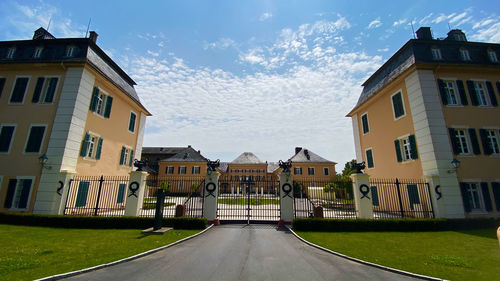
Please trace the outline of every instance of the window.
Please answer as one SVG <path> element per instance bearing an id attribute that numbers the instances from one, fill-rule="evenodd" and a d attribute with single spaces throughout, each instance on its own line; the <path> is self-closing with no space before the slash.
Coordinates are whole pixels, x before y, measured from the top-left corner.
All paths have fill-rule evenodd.
<path id="1" fill-rule="evenodd" d="M 36 84 L 32 100 L 33 103 L 53 103 L 54 97 L 56 90 L 58 82 L 58 78 L 56 77 L 51 77 L 47 78 L 43 77 L 39 77 Z"/>
<path id="2" fill-rule="evenodd" d="M 16 53 L 16 48 L 14 47 L 10 48 L 9 48 L 7 52 L 6 58 L 9 59 L 13 59 L 14 57 L 15 51 Z"/>
<path id="3" fill-rule="evenodd" d="M 366 112 L 365 114 L 363 114 L 361 118 L 362 120 L 362 122 L 363 134 L 367 134 L 369 131 L 369 129 L 368 116 Z"/>
<path id="4" fill-rule="evenodd" d="M 455 84 L 455 81 L 451 80 L 444 80 L 442 85 L 445 97 L 444 96 L 445 100 L 444 104 L 451 105 L 458 105 L 459 101 Z"/>
<path id="5" fill-rule="evenodd" d="M 294 174 L 297 175 L 302 175 L 302 168 L 298 167 L 295 167 L 294 170 Z"/>
<path id="6" fill-rule="evenodd" d="M 136 115 L 134 112 L 131 112 L 130 114 L 128 130 L 133 133 L 135 132 Z"/>
<path id="7" fill-rule="evenodd" d="M 75 203 L 75 207 L 85 207 L 87 203 L 88 192 L 89 190 L 90 182 L 86 181 L 80 181 L 79 183 L 77 195 Z"/>
<path id="8" fill-rule="evenodd" d="M 120 165 L 127 166 L 131 167 L 133 163 L 134 157 L 134 150 L 128 147 L 123 146 L 121 152 L 120 161 Z"/>
<path id="9" fill-rule="evenodd" d="M 488 183 L 484 182 L 479 183 L 475 182 L 467 183 L 461 182 L 460 185 L 461 192 L 465 211 L 468 212 L 477 212 L 492 211 L 492 204 L 488 186 Z M 494 183 L 491 185 L 496 186 Z"/>
<path id="10" fill-rule="evenodd" d="M 472 105 L 477 106 L 497 106 L 498 104 L 493 88 L 492 83 L 488 81 L 475 81 L 467 80 L 467 84 Z"/>
<path id="11" fill-rule="evenodd" d="M 119 184 L 118 192 L 117 197 L 117 199 L 116 203 L 124 203 L 125 194 L 126 184 Z"/>
<path id="12" fill-rule="evenodd" d="M 25 148 L 25 152 L 28 153 L 36 153 L 40 152 L 41 147 L 44 136 L 45 131 L 46 129 L 46 125 L 32 125 L 30 128 Z"/>
<path id="13" fill-rule="evenodd" d="M 200 167 L 198 166 L 193 166 L 192 169 L 192 174 L 200 174 Z"/>
<path id="14" fill-rule="evenodd" d="M 482 142 L 484 153 L 484 154 L 488 155 L 495 154 L 500 154 L 500 149 L 498 132 L 497 130 L 487 129 L 481 129 L 479 130 Z"/>
<path id="15" fill-rule="evenodd" d="M 469 52 L 467 49 L 462 48 L 461 50 L 460 48 L 460 54 L 462 61 L 469 61 L 471 60 Z"/>
<path id="16" fill-rule="evenodd" d="M 328 167 L 324 167 L 324 175 L 329 175 L 329 168 Z"/>
<path id="17" fill-rule="evenodd" d="M 172 166 L 167 166 L 166 169 L 165 173 L 168 174 L 174 174 L 174 167 Z"/>
<path id="18" fill-rule="evenodd" d="M 365 151 L 366 156 L 367 168 L 374 168 L 374 164 L 373 157 L 372 149 L 370 148 Z"/>
<path id="19" fill-rule="evenodd" d="M 403 101 L 402 94 L 403 93 L 399 92 L 393 95 L 392 94 L 391 101 L 392 101 L 394 117 L 396 120 L 404 116 L 405 115 L 405 111 Z"/>
<path id="20" fill-rule="evenodd" d="M 403 162 L 418 159 L 418 155 L 415 137 L 414 135 L 410 135 L 407 137 L 400 138 L 395 140 L 395 145 L 397 160 L 399 162 Z"/>
<path id="21" fill-rule="evenodd" d="M 474 82 L 474 89 L 477 96 L 478 104 L 478 105 L 482 106 L 486 106 L 490 104 L 489 103 L 486 94 L 484 84 L 481 82 Z"/>
<path id="22" fill-rule="evenodd" d="M 33 177 L 17 177 L 19 178 L 9 180 L 8 185 L 7 191 L 4 203 L 4 208 L 11 209 L 27 209 L 31 193 L 32 185 L 33 181 Z"/>
<path id="23" fill-rule="evenodd" d="M 112 105 L 113 99 L 111 96 L 107 95 L 97 87 L 94 87 L 90 105 L 90 110 L 97 114 L 106 118 L 109 118 L 110 116 Z"/>
<path id="24" fill-rule="evenodd" d="M 498 59 L 495 51 L 491 50 L 489 50 L 488 53 L 488 55 L 490 62 L 497 63 L 498 61 Z"/>
<path id="25" fill-rule="evenodd" d="M 14 125 L 0 125 L 0 152 L 7 153 L 9 153 L 16 126 Z"/>
<path id="26" fill-rule="evenodd" d="M 178 169 L 178 174 L 186 174 L 186 166 L 179 166 Z"/>
<path id="27" fill-rule="evenodd" d="M 371 188 L 372 202 L 373 206 L 379 206 L 379 202 L 377 186 L 371 186 Z"/>
<path id="28" fill-rule="evenodd" d="M 315 168 L 313 167 L 309 167 L 308 170 L 308 175 L 314 175 L 315 173 Z"/>
<path id="29" fill-rule="evenodd" d="M 66 49 L 66 51 L 65 56 L 67 57 L 71 57 L 75 56 L 76 52 L 76 47 L 74 46 L 68 46 Z"/>
<path id="30" fill-rule="evenodd" d="M 439 48 L 433 47 L 435 48 L 431 48 L 431 51 L 433 60 L 442 60 L 442 57 L 441 52 Z"/>
<path id="31" fill-rule="evenodd" d="M 33 54 L 33 58 L 40 58 L 42 53 L 43 47 L 36 47 Z"/>
<path id="32" fill-rule="evenodd" d="M 419 204 L 420 204 L 419 192 L 418 191 L 418 186 L 414 184 L 409 184 L 408 186 L 407 184 L 408 200 L 409 198 L 410 208 L 412 210 L 414 210 L 414 205 Z"/>
<path id="33" fill-rule="evenodd" d="M 0 77 L 0 97 L 1 97 L 3 90 L 5 84 L 6 78 L 2 77 Z"/>
<path id="34" fill-rule="evenodd" d="M 465 155 L 469 155 L 472 151 L 475 155 L 480 154 L 479 144 L 477 138 L 476 130 L 472 128 L 468 129 L 453 128 L 449 128 L 449 133 L 454 154 Z"/>
<path id="35" fill-rule="evenodd" d="M 481 194 L 479 191 L 478 183 L 466 183 L 464 184 L 465 188 L 464 200 L 466 200 L 471 211 L 472 210 L 482 210 L 483 206 Z"/>
<path id="36" fill-rule="evenodd" d="M 10 99 L 10 103 L 23 103 L 24 98 L 27 87 L 29 81 L 29 77 L 17 77 L 16 80 L 15 85 L 12 91 Z"/>
<path id="37" fill-rule="evenodd" d="M 103 139 L 97 135 L 93 133 L 87 132 L 82 143 L 81 151 L 80 152 L 80 156 L 87 158 L 99 160 L 101 156 L 101 154 Z"/>
<path id="38" fill-rule="evenodd" d="M 183 190 L 184 188 L 184 181 L 179 181 L 178 184 L 178 190 Z"/>

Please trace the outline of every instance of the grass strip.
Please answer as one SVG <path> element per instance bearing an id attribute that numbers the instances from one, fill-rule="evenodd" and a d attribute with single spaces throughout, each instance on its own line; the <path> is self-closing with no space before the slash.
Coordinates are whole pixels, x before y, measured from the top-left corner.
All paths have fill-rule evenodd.
<path id="1" fill-rule="evenodd" d="M 217 200 L 219 204 L 238 205 L 248 205 L 249 201 L 248 202 L 249 198 L 221 198 Z M 251 205 L 275 205 L 279 204 L 279 200 L 277 199 L 270 199 L 254 198 L 250 198 L 250 206 Z"/>

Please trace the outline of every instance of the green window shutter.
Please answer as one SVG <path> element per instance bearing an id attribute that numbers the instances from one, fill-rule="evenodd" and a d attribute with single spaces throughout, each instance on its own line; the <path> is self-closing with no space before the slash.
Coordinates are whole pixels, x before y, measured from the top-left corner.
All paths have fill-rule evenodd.
<path id="1" fill-rule="evenodd" d="M 414 209 L 413 205 L 418 204 L 420 204 L 420 200 L 418 192 L 418 188 L 417 185 L 413 184 L 409 184 L 408 186 L 407 184 L 407 189 L 410 206 L 411 211 L 412 210 Z"/>
<path id="2" fill-rule="evenodd" d="M 12 207 L 12 204 L 14 196 L 17 183 L 17 179 L 10 179 L 8 185 L 7 192 L 4 203 L 4 208 L 8 208 L 7 209 Z"/>
<path id="3" fill-rule="evenodd" d="M 93 92 L 89 109 L 94 112 L 96 111 L 97 101 L 99 93 L 99 88 L 95 87 L 94 86 Z"/>
<path id="4" fill-rule="evenodd" d="M 104 113 L 104 117 L 107 118 L 111 117 L 110 116 L 112 106 L 113 98 L 111 96 L 107 96 L 106 101 L 105 109 Z"/>
<path id="5" fill-rule="evenodd" d="M 395 118 L 397 118 L 403 115 L 404 115 L 404 111 L 402 99 L 402 93 L 400 92 L 396 94 L 392 97 L 392 99 L 394 108 L 394 112 Z"/>
<path id="6" fill-rule="evenodd" d="M 39 152 L 42 142 L 43 136 L 45 131 L 45 127 L 43 126 L 33 126 L 31 128 L 26 147 L 25 152 Z"/>
<path id="7" fill-rule="evenodd" d="M 374 167 L 372 151 L 371 149 L 367 150 L 366 150 L 367 166 L 368 168 L 372 168 Z"/>
<path id="8" fill-rule="evenodd" d="M 373 206 L 379 206 L 379 202 L 377 186 L 371 186 L 371 190 L 372 200 Z"/>
<path id="9" fill-rule="evenodd" d="M 490 81 L 486 81 L 486 85 L 487 89 L 490 99 L 492 105 L 496 107 L 498 104 L 493 88 L 492 83 Z"/>
<path id="10" fill-rule="evenodd" d="M 39 101 L 43 86 L 45 78 L 43 77 L 39 77 L 37 80 L 37 81 L 33 95 L 32 99 L 32 103 L 38 103 Z"/>
<path id="11" fill-rule="evenodd" d="M 125 163 L 125 154 L 126 148 L 124 147 L 122 147 L 120 159 L 120 165 L 124 165 Z"/>
<path id="12" fill-rule="evenodd" d="M 477 155 L 481 154 L 481 152 L 478 141 L 476 131 L 474 128 L 470 128 L 469 130 L 468 128 L 469 135 L 472 143 L 473 151 L 474 154 Z"/>
<path id="13" fill-rule="evenodd" d="M 130 115 L 129 126 L 129 131 L 134 132 L 135 130 L 135 126 L 136 116 L 132 111 Z"/>
<path id="14" fill-rule="evenodd" d="M 10 147 L 11 142 L 15 127 L 13 126 L 4 126 L 1 128 L 0 135 L 0 152 L 8 152 Z"/>
<path id="15" fill-rule="evenodd" d="M 90 138 L 90 134 L 88 133 L 86 133 L 84 140 L 82 143 L 81 151 L 80 152 L 80 156 L 85 157 L 87 152 L 88 147 Z"/>
<path id="16" fill-rule="evenodd" d="M 25 92 L 26 90 L 29 79 L 30 78 L 17 78 L 16 81 L 12 95 L 10 99 L 10 102 L 13 103 L 20 103 L 23 101 Z"/>
<path id="17" fill-rule="evenodd" d="M 493 151 L 488 142 L 487 131 L 488 130 L 483 129 L 479 129 L 479 132 L 482 143 L 483 149 L 485 155 L 491 155 Z"/>
<path id="18" fill-rule="evenodd" d="M 496 82 L 497 91 L 500 95 L 500 82 Z M 0 95 L 1 93 L 1 86 L 0 88 Z"/>
<path id="19" fill-rule="evenodd" d="M 17 207 L 21 209 L 27 208 L 28 202 L 31 186 L 32 180 L 30 179 L 24 179 L 22 183 L 23 183 L 21 192 L 19 202 Z"/>
<path id="20" fill-rule="evenodd" d="M 485 206 L 486 211 L 491 212 L 492 210 L 492 206 L 491 199 L 488 187 L 488 185 L 486 182 L 482 182 L 480 183 Z"/>
<path id="21" fill-rule="evenodd" d="M 415 135 L 410 135 L 409 138 L 410 148 L 411 158 L 414 159 L 418 159 L 418 155 L 416 143 Z"/>
<path id="22" fill-rule="evenodd" d="M 449 104 L 448 101 L 447 95 L 445 87 L 445 84 L 443 80 L 441 79 L 436 80 L 438 81 L 439 93 L 440 91 L 441 98 L 443 105 L 445 105 Z"/>
<path id="23" fill-rule="evenodd" d="M 448 128 L 450 139 L 451 145 L 452 143 L 452 148 L 453 152 L 455 155 L 459 154 L 459 150 L 458 141 L 456 137 L 456 134 L 455 129 L 451 128 Z"/>
<path id="24" fill-rule="evenodd" d="M 400 145 L 400 141 L 397 139 L 394 141 L 396 153 L 397 159 L 398 162 L 402 162 L 402 157 Z"/>
<path id="25" fill-rule="evenodd" d="M 465 212 L 469 212 L 471 211 L 470 202 L 469 194 L 467 191 L 468 184 L 466 183 L 461 182 L 460 184 L 460 188 L 463 201 L 464 208 Z"/>
<path id="26" fill-rule="evenodd" d="M 75 207 L 84 207 L 87 203 L 87 199 L 90 182 L 85 181 L 81 181 L 79 184 L 79 186 L 76 200 L 75 205 Z"/>
<path id="27" fill-rule="evenodd" d="M 96 152 L 95 159 L 98 160 L 100 159 L 101 155 L 102 146 L 103 140 L 102 138 L 99 138 L 97 147 Z"/>
<path id="28" fill-rule="evenodd" d="M 2 95 L 3 89 L 5 84 L 6 78 L 0 78 L 0 98 Z"/>
<path id="29" fill-rule="evenodd" d="M 498 211 L 500 211 L 500 182 L 492 182 L 492 189 L 495 203 L 497 212 Z"/>
<path id="30" fill-rule="evenodd" d="M 194 174 L 195 170 L 194 165 L 192 168 L 192 174 Z"/>
<path id="31" fill-rule="evenodd" d="M 52 103 L 55 94 L 56 88 L 58 82 L 58 78 L 51 78 L 49 82 L 49 83 L 46 96 L 44 102 L 47 103 Z"/>
<path id="32" fill-rule="evenodd" d="M 116 203 L 123 203 L 124 201 L 125 190 L 126 184 L 119 184 L 118 195 L 117 194 L 117 199 Z"/>
<path id="33" fill-rule="evenodd" d="M 473 81 L 468 80 L 466 81 L 469 93 L 470 98 L 471 100 L 471 104 L 474 106 L 478 106 L 478 103 L 477 94 L 475 90 Z"/>
<path id="34" fill-rule="evenodd" d="M 129 163 L 128 165 L 131 167 L 134 161 L 134 150 L 130 150 L 130 154 Z"/>
<path id="35" fill-rule="evenodd" d="M 468 105 L 467 95 L 466 97 L 466 95 L 464 86 L 463 81 L 459 80 L 456 80 L 456 82 L 458 89 L 460 97 L 461 103 L 463 105 Z"/>
<path id="36" fill-rule="evenodd" d="M 366 114 L 362 116 L 362 121 L 363 133 L 365 134 L 369 132 L 369 129 L 368 118 Z"/>

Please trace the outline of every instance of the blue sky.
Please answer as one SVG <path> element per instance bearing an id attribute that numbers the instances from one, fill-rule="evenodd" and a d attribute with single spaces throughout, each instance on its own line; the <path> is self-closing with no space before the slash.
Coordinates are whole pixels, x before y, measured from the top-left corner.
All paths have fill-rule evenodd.
<path id="1" fill-rule="evenodd" d="M 413 37 L 411 21 L 415 30 L 422 26 L 430 26 L 435 37 L 445 37 L 450 27 L 464 30 L 469 40 L 500 43 L 500 9 L 496 1 L 446 1 L 372 1 L 82 1 L 4 1 L 0 2 L 0 41 L 30 39 L 34 30 L 41 26 L 47 28 L 51 18 L 49 32 L 58 37 L 84 37 L 90 17 L 91 29 L 99 34 L 98 43 L 137 83 L 136 89 L 142 101 L 154 116 L 148 119 L 144 142 L 145 146 L 184 146 L 191 144 L 209 158 L 231 161 L 244 151 L 254 152 L 261 160 L 274 161 L 291 158 L 295 146 L 305 147 L 328 159 L 339 163 L 337 171 L 341 170 L 345 162 L 355 158 L 351 121 L 344 116 L 355 104 L 361 91 L 361 84 L 381 65 L 406 42 Z"/>

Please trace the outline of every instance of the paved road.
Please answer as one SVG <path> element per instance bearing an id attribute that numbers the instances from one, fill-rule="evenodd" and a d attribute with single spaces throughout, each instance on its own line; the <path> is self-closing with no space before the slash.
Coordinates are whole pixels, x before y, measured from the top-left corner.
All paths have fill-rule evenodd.
<path id="1" fill-rule="evenodd" d="M 136 260 L 70 278 L 66 280 L 215 280 L 219 281 L 226 280 L 411 280 L 411 278 L 356 263 L 330 254 L 309 246 L 295 238 L 287 229 L 279 229 L 269 225 L 224 225 L 215 227 L 200 236 L 175 246 Z"/>

